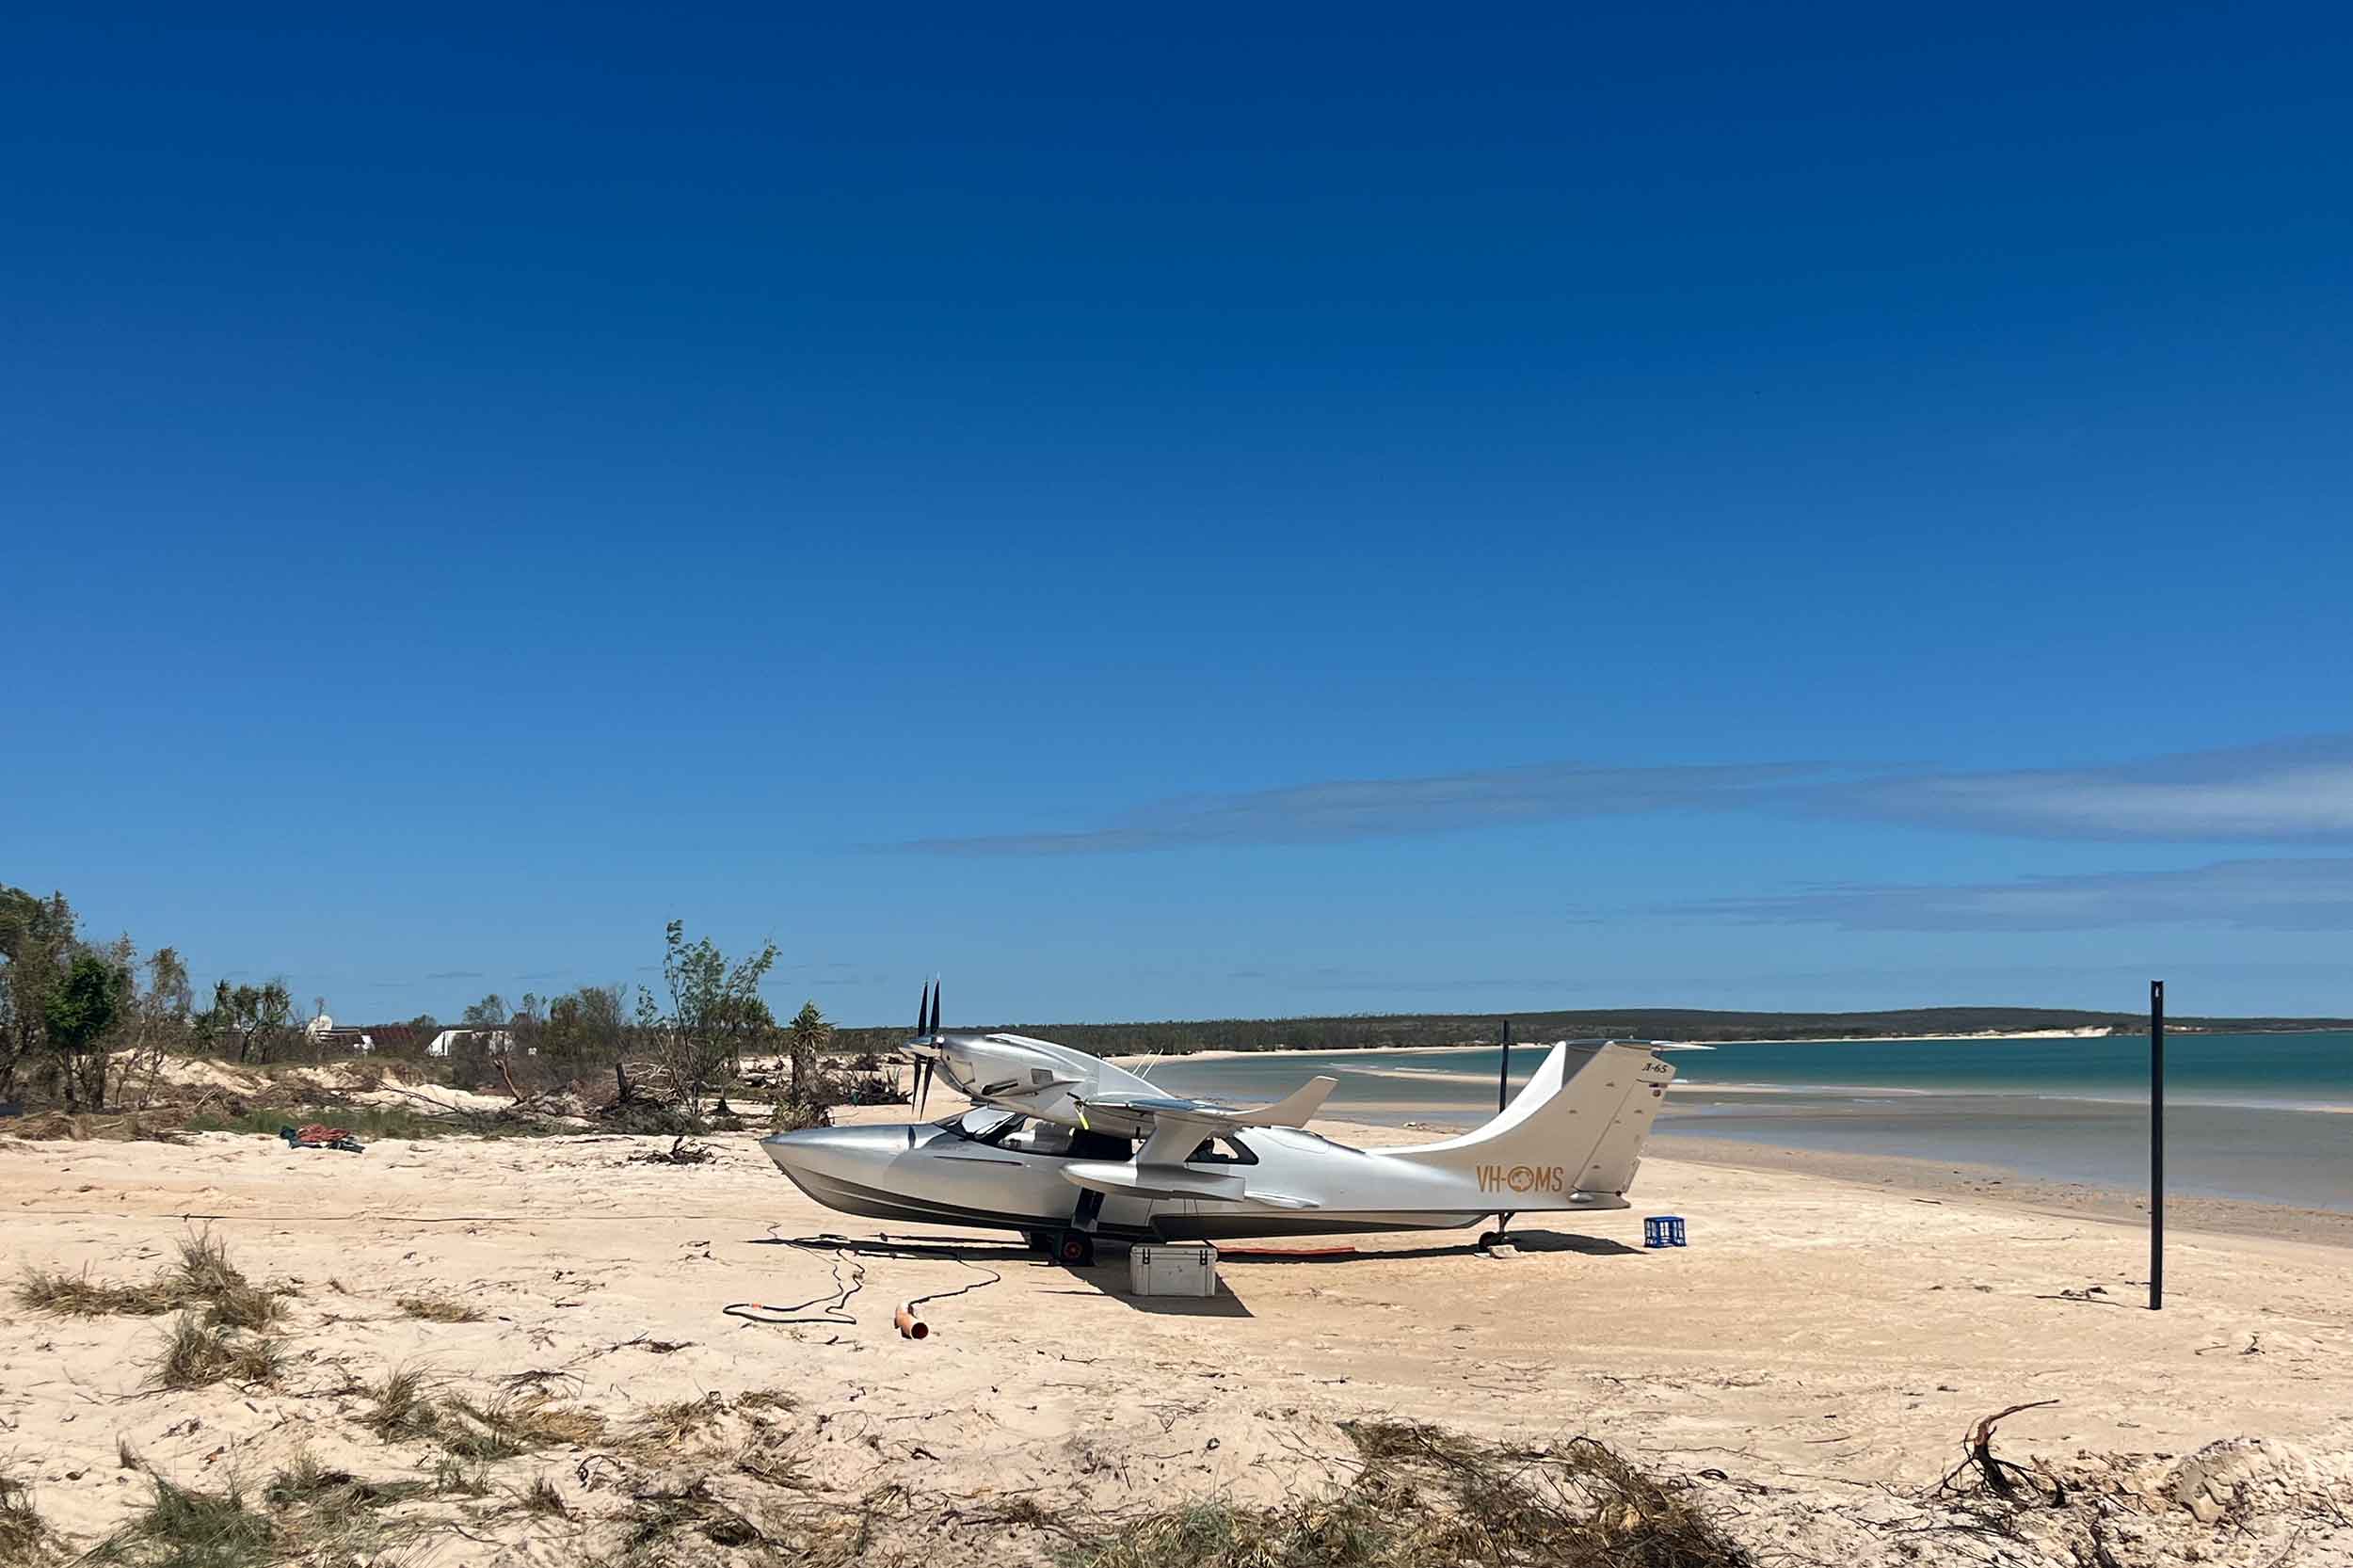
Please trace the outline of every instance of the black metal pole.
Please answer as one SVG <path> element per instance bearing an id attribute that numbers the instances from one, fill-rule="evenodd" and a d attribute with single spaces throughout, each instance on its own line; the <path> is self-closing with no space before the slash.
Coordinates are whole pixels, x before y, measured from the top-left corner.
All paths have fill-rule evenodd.
<path id="1" fill-rule="evenodd" d="M 1509 1089 L 1509 1065 L 1512 1044 L 1512 1021 L 1506 1018 L 1503 1022 L 1501 1033 L 1501 1056 L 1498 1083 L 1498 1114 L 1506 1108 Z"/>
<path id="2" fill-rule="evenodd" d="M 2150 1310 L 2162 1309 L 2163 1284 L 2164 1180 L 2164 982 L 2151 982 L 2151 1091 L 2152 1134 Z"/>

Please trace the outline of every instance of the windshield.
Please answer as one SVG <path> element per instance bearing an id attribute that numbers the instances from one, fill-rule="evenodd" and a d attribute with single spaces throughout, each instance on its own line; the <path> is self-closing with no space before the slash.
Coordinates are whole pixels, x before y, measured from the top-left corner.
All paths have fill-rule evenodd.
<path id="1" fill-rule="evenodd" d="M 994 1143 L 1011 1131 L 1024 1119 L 1018 1113 L 992 1107 L 976 1107 L 942 1119 L 935 1124 L 961 1137 L 980 1142 Z"/>

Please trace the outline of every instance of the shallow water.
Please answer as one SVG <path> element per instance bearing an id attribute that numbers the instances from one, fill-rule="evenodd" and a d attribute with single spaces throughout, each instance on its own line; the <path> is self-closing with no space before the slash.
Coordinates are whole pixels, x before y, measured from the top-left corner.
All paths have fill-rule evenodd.
<path id="1" fill-rule="evenodd" d="M 2148 1045 L 2145 1037 L 1745 1044 L 1670 1055 L 1679 1074 L 1660 1135 L 1717 1137 L 1781 1146 L 1902 1156 L 2000 1166 L 2030 1176 L 2132 1190 L 2148 1182 Z M 2176 1192 L 2353 1211 L 2353 1032 L 2300 1034 L 2168 1035 L 2168 1187 Z M 1320 1071 L 1341 1079 L 1328 1107 L 1334 1115 L 1389 1124 L 1423 1120 L 1468 1126 L 1495 1112 L 1498 1051 L 1480 1048 L 1162 1061 L 1149 1075 L 1171 1090 L 1245 1101 L 1274 1098 Z M 1543 1055 L 1535 1047 L 1513 1051 L 1513 1087 Z"/>

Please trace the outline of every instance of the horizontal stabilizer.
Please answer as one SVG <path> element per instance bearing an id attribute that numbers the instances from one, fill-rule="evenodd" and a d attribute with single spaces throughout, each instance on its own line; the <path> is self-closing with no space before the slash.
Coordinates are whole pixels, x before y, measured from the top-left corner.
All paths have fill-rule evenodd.
<path id="1" fill-rule="evenodd" d="M 1242 1112 L 1235 1119 L 1240 1126 L 1300 1128 L 1313 1117 L 1337 1085 L 1337 1078 L 1318 1075 L 1284 1099 L 1253 1112 Z"/>

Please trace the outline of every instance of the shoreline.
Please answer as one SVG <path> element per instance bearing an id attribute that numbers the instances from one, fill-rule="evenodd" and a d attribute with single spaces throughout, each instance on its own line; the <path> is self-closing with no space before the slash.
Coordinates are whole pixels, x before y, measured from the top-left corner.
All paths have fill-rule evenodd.
<path id="1" fill-rule="evenodd" d="M 2147 1196 L 2135 1190 L 2040 1177 L 1999 1165 L 1879 1154 L 1798 1148 L 1673 1131 L 1664 1124 L 1645 1146 L 1644 1162 L 1816 1179 L 1933 1204 L 1972 1204 L 2041 1217 L 2092 1221 L 2108 1227 L 2143 1229 L 2147 1222 Z M 2170 1192 L 2166 1203 L 2168 1233 L 2289 1242 L 2353 1250 L 2353 1212 L 2238 1199 Z M 1374 1147 L 1456 1135 L 1470 1128 L 1458 1122 L 1436 1120 L 1393 1125 L 1319 1117 L 1309 1126 L 1345 1144 Z M 1637 1209 L 1644 1208 L 1641 1178 L 1630 1192 Z"/>
<path id="2" fill-rule="evenodd" d="M 1953 1033 L 1823 1036 L 1796 1038 L 1767 1036 L 1709 1040 L 1662 1040 L 1644 1042 L 1686 1048 L 1706 1049 L 1721 1046 L 1764 1045 L 1825 1045 L 1966 1041 L 2102 1039 L 2137 1036 L 2138 1031 L 2119 1031 L 2102 1025 L 2075 1029 L 2014 1032 L 1972 1032 Z M 1493 1042 L 1432 1046 L 1376 1045 L 1330 1049 L 1289 1047 L 1261 1050 L 1217 1048 L 1177 1052 L 1125 1053 L 1098 1058 L 1112 1064 L 1130 1068 L 1154 1062 L 1327 1056 L 1343 1055 L 1490 1051 L 1498 1048 Z M 1514 1042 L 1513 1049 L 1545 1049 L 1555 1041 Z M 2196 1035 L 2206 1032 L 2168 1027 L 2169 1037 Z M 2281 1033 L 2337 1032 L 2329 1030 L 2264 1032 Z"/>
<path id="3" fill-rule="evenodd" d="M 1962 1198 L 2041 1215 L 2063 1215 L 2117 1226 L 2146 1227 L 2149 1209 L 2144 1192 L 2031 1176 L 2008 1167 L 1896 1156 L 1801 1149 L 1661 1130 L 1653 1137 L 1648 1153 L 1663 1160 L 1737 1170 L 1816 1176 L 1849 1185 L 1930 1195 L 1920 1200 Z M 2168 1231 L 2293 1241 L 2337 1248 L 2353 1248 L 2353 1212 L 2170 1192 L 2166 1201 Z"/>

